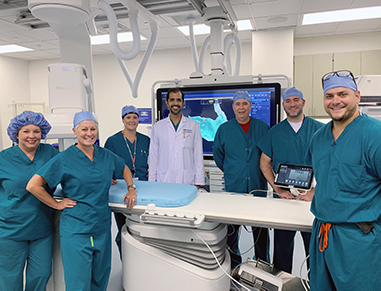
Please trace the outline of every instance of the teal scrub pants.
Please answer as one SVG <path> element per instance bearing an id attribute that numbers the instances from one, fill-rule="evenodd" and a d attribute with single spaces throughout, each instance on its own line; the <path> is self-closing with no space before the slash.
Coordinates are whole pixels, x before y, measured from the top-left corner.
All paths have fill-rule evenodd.
<path id="1" fill-rule="evenodd" d="M 109 231 L 102 234 L 93 236 L 83 235 L 76 235 L 69 237 L 60 237 L 61 249 L 64 271 L 65 285 L 67 291 L 103 291 L 107 289 L 111 268 L 111 232 Z"/>
<path id="2" fill-rule="evenodd" d="M 274 229 L 274 248 L 273 263 L 275 268 L 282 270 L 289 273 L 292 273 L 293 262 L 294 244 L 294 238 L 297 231 L 293 231 Z M 309 249 L 310 243 L 311 233 L 305 232 L 301 232 L 302 237 L 304 245 L 306 257 L 309 255 Z M 307 269 L 309 269 L 309 260 L 307 260 Z"/>
<path id="3" fill-rule="evenodd" d="M 27 263 L 26 272 L 25 291 L 46 291 L 46 285 L 52 273 L 52 258 L 53 236 L 47 237 L 32 241 L 17 241 L 0 238 L 0 291 L 23 291 L 23 274 L 26 261 Z"/>
<path id="4" fill-rule="evenodd" d="M 381 282 L 381 221 L 373 222 L 374 226 L 372 231 L 366 234 L 354 223 L 332 224 L 331 228 L 328 233 L 328 244 L 326 249 L 322 253 L 319 249 L 319 234 L 321 221 L 315 219 L 311 236 L 310 253 L 310 291 L 320 291 L 341 290 L 346 291 L 369 290 L 380 290 Z"/>

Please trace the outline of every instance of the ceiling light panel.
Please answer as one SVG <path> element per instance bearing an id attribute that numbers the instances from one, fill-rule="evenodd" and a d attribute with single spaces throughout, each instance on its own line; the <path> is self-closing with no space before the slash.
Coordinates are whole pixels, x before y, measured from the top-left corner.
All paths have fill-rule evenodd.
<path id="1" fill-rule="evenodd" d="M 307 25 L 327 23 L 349 21 L 370 19 L 381 18 L 381 6 L 375 6 L 377 7 L 372 7 L 349 9 L 323 12 L 304 14 L 302 25 Z"/>
<path id="2" fill-rule="evenodd" d="M 11 44 L 13 45 L 1 45 L 0 48 L 0 53 L 12 53 L 19 52 L 32 51 L 34 50 L 26 47 L 25 47 L 17 45 Z"/>

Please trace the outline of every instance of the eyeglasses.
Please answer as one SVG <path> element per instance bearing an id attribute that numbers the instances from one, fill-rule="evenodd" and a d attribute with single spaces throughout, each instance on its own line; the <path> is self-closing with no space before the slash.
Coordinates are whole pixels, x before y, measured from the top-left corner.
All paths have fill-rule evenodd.
<path id="1" fill-rule="evenodd" d="M 322 78 L 322 85 L 324 89 L 324 82 L 327 81 L 333 77 L 333 76 L 344 77 L 344 78 L 351 77 L 357 89 L 357 85 L 355 79 L 355 78 L 351 71 L 347 70 L 338 70 L 338 71 L 326 73 Z"/>

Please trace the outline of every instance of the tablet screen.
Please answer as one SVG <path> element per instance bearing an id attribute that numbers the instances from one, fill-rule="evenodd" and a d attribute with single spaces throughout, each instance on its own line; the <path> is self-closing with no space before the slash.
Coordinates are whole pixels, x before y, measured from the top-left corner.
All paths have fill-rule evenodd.
<path id="1" fill-rule="evenodd" d="M 299 189 L 307 190 L 311 189 L 313 178 L 313 170 L 311 166 L 298 165 L 286 164 L 279 164 L 277 172 L 275 178 L 274 184 L 280 187 L 294 188 Z"/>

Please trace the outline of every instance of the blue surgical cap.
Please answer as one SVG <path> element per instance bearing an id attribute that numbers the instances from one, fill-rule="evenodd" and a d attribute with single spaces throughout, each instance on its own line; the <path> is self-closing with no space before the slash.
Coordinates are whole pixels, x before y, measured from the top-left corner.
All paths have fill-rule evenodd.
<path id="1" fill-rule="evenodd" d="M 45 139 L 51 128 L 51 126 L 41 113 L 37 113 L 30 111 L 25 111 L 11 119 L 10 123 L 7 129 L 7 132 L 9 136 L 12 141 L 17 143 L 18 141 L 17 135 L 20 129 L 24 126 L 32 124 L 40 127 L 41 131 L 41 139 Z"/>
<path id="2" fill-rule="evenodd" d="M 343 87 L 351 89 L 356 92 L 357 88 L 356 84 L 351 75 L 339 72 L 339 73 L 328 76 L 326 80 L 323 81 L 323 88 L 324 94 L 329 90 L 336 87 Z M 339 74 L 340 76 L 336 75 Z"/>
<path id="3" fill-rule="evenodd" d="M 246 91 L 238 91 L 234 94 L 233 99 L 233 104 L 238 100 L 240 99 L 244 99 L 250 102 L 251 102 L 251 98 L 248 92 Z"/>
<path id="4" fill-rule="evenodd" d="M 130 113 L 134 113 L 138 115 L 139 117 L 139 113 L 136 107 L 131 105 L 127 105 L 122 108 L 122 118 L 126 115 Z"/>
<path id="5" fill-rule="evenodd" d="M 282 96 L 283 102 L 289 97 L 296 96 L 302 99 L 303 101 L 303 94 L 300 90 L 295 87 L 291 87 L 284 91 L 283 95 Z"/>
<path id="6" fill-rule="evenodd" d="M 91 112 L 87 111 L 80 111 L 82 112 L 77 112 L 74 117 L 73 122 L 73 127 L 75 128 L 82 122 L 87 120 L 91 120 L 98 124 L 98 123 L 94 116 Z"/>

